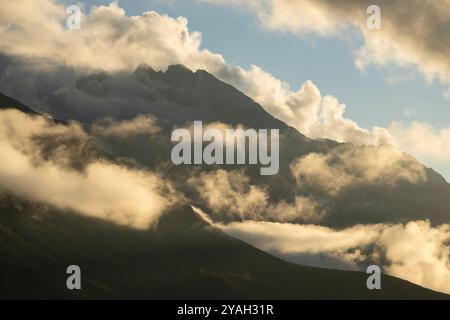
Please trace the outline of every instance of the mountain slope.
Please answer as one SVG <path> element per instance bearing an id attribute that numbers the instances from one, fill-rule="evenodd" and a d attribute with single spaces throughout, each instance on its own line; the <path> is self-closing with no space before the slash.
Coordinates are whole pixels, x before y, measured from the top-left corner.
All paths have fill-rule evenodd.
<path id="1" fill-rule="evenodd" d="M 89 75 L 78 79 L 74 95 L 80 99 L 57 98 L 58 105 L 53 108 L 54 115 L 65 118 L 74 118 L 89 124 L 97 117 L 107 116 L 119 120 L 130 119 L 140 114 L 152 114 L 158 118 L 158 123 L 163 129 L 156 147 L 144 137 L 132 137 L 107 140 L 106 144 L 115 156 L 130 158 L 149 168 L 170 163 L 170 133 L 174 127 L 187 127 L 195 120 L 201 120 L 205 123 L 221 122 L 231 126 L 241 125 L 251 128 L 274 128 L 280 130 L 280 172 L 274 176 L 260 176 L 257 166 L 244 166 L 245 172 L 251 179 L 251 183 L 268 189 L 271 200 L 293 202 L 297 195 L 311 195 L 326 206 L 330 214 L 320 223 L 333 227 L 344 227 L 364 223 L 399 223 L 412 220 L 430 219 L 434 225 L 450 222 L 450 186 L 443 177 L 431 169 L 425 167 L 411 157 L 404 157 L 411 166 L 424 169 L 424 180 L 415 183 L 401 177 L 394 184 L 388 181 L 391 175 L 397 173 L 395 168 L 388 172 L 379 172 L 380 178 L 375 181 L 359 182 L 331 196 L 322 190 L 315 188 L 313 184 L 297 183 L 291 172 L 291 166 L 296 160 L 312 153 L 327 157 L 331 155 L 330 163 L 342 161 L 338 158 L 345 153 L 352 155 L 368 154 L 368 158 L 361 161 L 362 165 L 371 161 L 377 166 L 378 161 L 370 158 L 383 152 L 383 148 L 342 144 L 328 140 L 316 140 L 310 139 L 273 117 L 251 99 L 231 86 L 217 79 L 205 71 L 193 72 L 180 64 L 168 68 L 166 72 L 157 72 L 147 66 L 140 67 L 134 73 L 102 74 Z M 184 181 L 192 172 L 190 166 L 173 167 L 166 173 L 171 179 Z M 218 169 L 242 169 L 242 166 L 195 166 L 202 172 Z M 86 103 L 81 106 L 73 104 L 72 100 Z M 343 172 L 339 166 L 334 172 Z M 160 162 L 155 163 L 155 154 Z M 336 183 L 331 179 L 330 184 Z"/>
<path id="2" fill-rule="evenodd" d="M 16 109 L 25 113 L 32 114 L 38 114 L 30 108 L 18 101 L 1 93 L 0 94 L 0 110 L 3 109 L 11 108 Z"/>
<path id="3" fill-rule="evenodd" d="M 254 248 L 246 243 L 233 239 L 214 229 L 193 212 L 189 205 L 178 205 L 163 216 L 155 228 L 143 231 L 120 226 L 101 220 L 81 216 L 75 213 L 19 198 L 3 190 L 0 199 L 0 298 L 106 298 L 235 299 L 314 299 L 318 298 L 339 299 L 447 299 L 447 296 L 383 274 L 381 291 L 371 291 L 366 288 L 367 275 L 363 273 L 329 270 L 301 266 L 286 262 Z M 67 276 L 66 267 L 73 264 L 79 265 L 82 270 L 82 291 L 68 291 L 65 286 Z M 9 106 L 22 106 L 6 98 Z M 52 147 L 59 148 L 57 139 Z M 102 157 L 102 151 L 96 157 Z"/>
<path id="4" fill-rule="evenodd" d="M 2 199 L 0 209 L 0 298 L 104 298 L 201 299 L 322 299 L 448 299 L 446 295 L 433 292 L 399 279 L 382 275 L 382 290 L 369 291 L 366 287 L 367 275 L 362 273 L 330 270 L 298 266 L 273 257 L 242 242 L 228 237 L 207 225 L 187 206 L 178 207 L 163 217 L 155 230 L 139 231 L 97 220 L 44 208 L 9 196 Z M 82 271 L 82 291 L 68 291 L 65 286 L 67 265 L 78 264 Z"/>

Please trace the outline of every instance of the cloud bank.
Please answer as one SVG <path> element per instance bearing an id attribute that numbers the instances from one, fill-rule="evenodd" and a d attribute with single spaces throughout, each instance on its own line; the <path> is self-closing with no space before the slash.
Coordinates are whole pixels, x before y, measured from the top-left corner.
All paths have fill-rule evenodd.
<path id="1" fill-rule="evenodd" d="M 381 183 L 387 185 L 397 185 L 399 182 L 404 181 L 414 184 L 426 181 L 427 177 L 425 168 L 413 158 L 404 154 L 394 147 L 386 145 L 381 147 L 363 146 L 357 148 L 347 145 L 342 145 L 325 154 L 311 153 L 295 161 L 291 165 L 291 171 L 299 185 L 307 185 L 324 192 L 332 196 L 336 196 L 341 190 L 350 186 Z"/>
<path id="2" fill-rule="evenodd" d="M 270 30 L 283 30 L 302 35 L 309 33 L 314 33 L 324 36 L 341 37 L 351 28 L 355 28 L 360 31 L 364 39 L 364 45 L 356 52 L 356 67 L 363 68 L 369 64 L 386 65 L 393 62 L 401 66 L 413 66 L 423 73 L 428 80 L 437 79 L 445 83 L 450 83 L 450 38 L 447 33 L 450 26 L 450 0 L 382 0 L 375 2 L 367 0 L 350 0 L 346 1 L 324 0 L 277 0 L 255 1 L 233 0 L 203 0 L 206 2 L 224 5 L 235 5 L 244 7 L 256 13 L 263 25 Z M 368 29 L 367 24 L 368 14 L 366 9 L 375 3 L 381 10 L 381 30 Z"/>
<path id="3" fill-rule="evenodd" d="M 297 91 L 291 91 L 288 84 L 276 78 L 269 73 L 254 65 L 247 69 L 227 64 L 222 56 L 201 48 L 201 34 L 197 32 L 190 32 L 185 18 L 174 19 L 154 12 L 147 12 L 139 16 L 130 17 L 115 3 L 105 6 L 94 7 L 88 15 L 83 16 L 81 30 L 69 30 L 65 28 L 65 8 L 52 0 L 44 0 L 39 3 L 29 0 L 13 3 L 6 2 L 0 4 L 0 51 L 6 54 L 21 57 L 34 62 L 33 66 L 47 69 L 56 64 L 80 69 L 113 71 L 133 70 L 142 63 L 146 63 L 157 70 L 164 70 L 171 64 L 181 63 L 193 70 L 204 69 L 241 90 L 263 106 L 267 111 L 313 138 L 328 138 L 340 141 L 375 144 L 392 143 L 393 139 L 385 129 L 375 128 L 368 130 L 360 127 L 354 122 L 344 117 L 345 106 L 332 97 L 322 98 L 318 88 L 309 80 Z M 46 34 L 46 41 L 42 41 L 41 34 Z"/>
<path id="4" fill-rule="evenodd" d="M 151 135 L 156 133 L 160 131 L 160 129 L 156 122 L 156 118 L 151 115 L 139 115 L 133 119 L 127 120 L 117 121 L 109 117 L 97 120 L 96 123 L 91 126 L 91 131 L 95 136 L 106 137 L 126 138 L 127 137 L 139 135 Z"/>
<path id="5" fill-rule="evenodd" d="M 289 221 L 315 223 L 319 222 L 325 217 L 327 212 L 325 206 L 316 201 L 311 197 L 297 195 L 293 202 L 282 201 L 280 202 L 274 202 L 270 200 L 268 190 L 263 186 L 253 185 L 248 177 L 242 171 L 228 171 L 219 169 L 208 173 L 202 173 L 197 177 L 191 177 L 188 182 L 196 189 L 200 198 L 212 213 L 212 217 L 218 221 L 235 220 L 249 220 Z"/>
<path id="6" fill-rule="evenodd" d="M 438 291 L 450 293 L 450 225 L 443 225 L 434 227 L 427 221 L 412 221 L 405 224 L 394 224 L 358 225 L 347 229 L 337 230 L 326 227 L 309 224 L 305 225 L 260 221 L 233 222 L 228 224 L 212 222 L 204 212 L 196 208 L 195 210 L 208 221 L 229 235 L 247 242 L 262 250 L 277 253 L 287 259 L 291 256 L 300 254 L 321 255 L 327 255 L 347 265 L 359 266 L 363 268 L 370 264 L 380 265 L 389 274 Z"/>
<path id="7" fill-rule="evenodd" d="M 442 158 L 446 151 L 436 152 L 437 148 L 448 147 L 446 130 L 439 133 L 419 125 L 365 129 L 344 116 L 346 106 L 331 96 L 323 96 L 312 81 L 307 81 L 295 92 L 288 85 L 257 66 L 247 69 L 227 64 L 222 56 L 201 48 L 201 35 L 197 32 L 190 32 L 185 18 L 172 18 L 152 12 L 130 17 L 116 4 L 94 8 L 83 20 L 81 30 L 68 30 L 64 27 L 66 16 L 65 7 L 50 0 L 32 1 L 0 1 L 0 52 L 26 61 L 24 67 L 50 73 L 63 66 L 86 72 L 97 71 L 131 71 L 144 62 L 161 71 L 171 64 L 181 63 L 194 70 L 204 69 L 241 90 L 263 106 L 267 111 L 311 137 L 353 142 L 357 144 L 399 144 L 407 150 Z M 196 182 L 206 204 L 217 214 L 226 212 L 245 221 L 218 225 L 229 234 L 247 241 L 265 250 L 277 250 L 286 254 L 302 252 L 334 254 L 344 260 L 359 263 L 369 260 L 384 262 L 389 273 L 438 290 L 449 292 L 448 225 L 432 228 L 429 223 L 421 221 L 400 225 L 369 225 L 337 230 L 317 226 L 246 220 L 302 221 L 310 224 L 322 219 L 321 206 L 314 198 L 297 197 L 294 203 L 269 204 L 267 191 L 260 186 L 252 185 L 239 173 L 226 174 L 219 171 L 200 176 Z M 30 117 L 13 111 L 1 111 L 0 116 L 0 149 L 3 156 L 0 160 L 0 186 L 3 190 L 57 207 L 139 228 L 149 227 L 172 202 L 167 197 L 169 188 L 156 174 L 127 168 L 100 160 L 94 153 L 88 161 L 75 165 L 69 154 L 85 154 L 85 133 L 77 124 L 57 125 L 43 118 Z M 429 1 L 413 1 L 420 9 L 412 23 L 405 21 L 411 2 L 382 1 L 383 5 L 390 7 L 382 32 L 371 34 L 361 29 L 366 40 L 357 57 L 357 66 L 363 68 L 369 63 L 384 64 L 394 61 L 402 65 L 414 65 L 429 78 L 448 82 L 448 43 L 435 40 L 448 39 L 440 32 L 448 30 L 448 0 L 442 7 Z M 359 12 L 360 1 L 291 1 L 275 0 L 271 1 L 245 1 L 246 6 L 257 10 L 269 28 L 332 35 L 349 26 L 361 27 L 366 6 Z M 413 180 L 421 179 L 422 167 L 404 173 L 409 161 L 397 156 L 401 164 L 390 162 L 390 154 L 376 154 L 372 162 L 364 163 L 358 155 L 344 153 L 357 169 L 353 174 L 341 162 L 349 160 L 335 155 L 328 157 L 314 154 L 300 160 L 292 169 L 298 179 L 315 175 L 328 193 L 340 192 L 325 185 L 331 175 L 339 178 L 338 190 L 363 179 Z M 100 135 L 140 134 L 152 125 L 150 119 L 142 118 L 119 123 L 97 124 L 95 131 Z M 417 132 L 426 132 L 428 141 L 436 141 L 431 144 L 414 142 Z M 47 138 L 64 142 L 57 148 L 45 149 Z M 41 87 L 31 87 L 29 91 L 44 90 L 44 83 L 38 82 Z M 96 91 L 95 79 L 90 79 L 90 89 Z M 74 152 L 72 140 L 81 151 Z M 9 69 L 5 77 L 16 70 Z M 25 78 L 17 83 L 27 84 Z M 367 253 L 368 246 L 375 252 Z"/>
<path id="8" fill-rule="evenodd" d="M 255 1 L 233 0 L 198 0 L 212 4 L 238 6 L 255 13 L 264 27 L 272 31 L 287 31 L 301 36 L 312 33 L 325 37 L 336 37 L 348 40 L 347 34 L 357 29 L 364 39 L 363 45 L 355 53 L 355 66 L 362 70 L 369 65 L 388 66 L 393 63 L 401 67 L 418 70 L 429 81 L 437 80 L 450 86 L 450 38 L 447 33 L 450 28 L 450 0 L 382 0 L 378 2 L 354 0 L 345 1 L 325 0 L 275 0 Z M 361 129 L 355 122 L 344 118 L 345 105 L 341 104 L 333 97 L 325 97 L 321 99 L 319 91 L 311 87 L 312 83 L 305 83 L 299 91 L 285 95 L 284 103 L 277 103 L 275 109 L 283 112 L 278 113 L 269 109 L 274 114 L 295 127 L 308 136 L 315 138 L 327 138 L 342 142 L 379 145 L 386 143 L 397 145 L 403 150 L 417 157 L 428 164 L 449 164 L 450 149 L 447 137 L 448 128 L 437 130 L 428 124 L 417 122 L 406 124 L 393 123 L 389 128 L 374 127 L 370 130 Z M 382 24 L 380 30 L 371 30 L 367 28 L 367 8 L 374 3 L 381 8 L 381 18 Z M 294 117 L 290 113 L 295 114 L 295 110 L 301 110 L 301 114 Z M 303 101 L 295 104 L 288 103 L 292 100 Z"/>
<path id="9" fill-rule="evenodd" d="M 414 149 L 404 138 L 415 134 L 417 128 L 413 124 L 404 126 L 402 131 L 378 127 L 368 129 L 360 127 L 357 123 L 345 117 L 345 104 L 340 103 L 337 98 L 321 94 L 319 89 L 311 81 L 307 81 L 295 92 L 287 84 L 254 64 L 247 69 L 228 64 L 221 55 L 201 48 L 201 33 L 189 31 L 186 18 L 173 18 L 148 11 L 138 16 L 127 16 L 124 10 L 115 3 L 105 6 L 94 7 L 91 12 L 83 16 L 81 30 L 68 30 L 65 26 L 66 15 L 65 7 L 52 0 L 33 1 L 24 0 L 13 2 L 1 2 L 0 7 L 0 52 L 26 60 L 20 65 L 49 72 L 57 66 L 71 67 L 83 72 L 133 70 L 143 62 L 158 70 L 165 70 L 169 65 L 181 63 L 193 70 L 204 69 L 242 91 L 259 103 L 270 113 L 312 138 L 326 138 L 342 142 L 379 145 L 393 144 L 429 163 L 448 163 L 448 159 L 440 154 L 450 154 L 450 150 L 441 135 L 433 130 L 427 131 L 434 142 L 429 148 Z M 328 36 L 337 36 L 350 26 L 359 28 L 365 38 L 365 44 L 357 58 L 357 65 L 362 68 L 369 63 L 386 64 L 393 60 L 401 65 L 410 64 L 415 65 L 431 79 L 437 78 L 448 82 L 449 68 L 449 44 L 445 32 L 448 28 L 449 6 L 440 1 L 414 1 L 414 5 L 405 1 L 381 1 L 383 25 L 382 30 L 373 31 L 366 30 L 367 4 L 356 0 L 347 1 L 309 0 L 294 1 L 280 0 L 255 1 L 223 0 L 207 0 L 213 3 L 240 5 L 256 12 L 265 26 L 273 30 L 285 30 L 298 33 L 313 32 Z M 427 139 L 420 137 L 419 144 L 427 144 Z M 26 79 L 20 79 L 19 84 L 30 84 Z M 43 88 L 27 88 L 32 92 Z M 15 73 L 16 66 L 6 74 Z M 42 42 L 42 34 L 47 35 Z M 38 105 L 46 102 L 37 101 Z"/>
<path id="10" fill-rule="evenodd" d="M 30 116 L 14 110 L 1 110 L 0 115 L 0 176 L 0 190 L 62 209 L 67 209 L 88 216 L 105 219 L 116 223 L 142 229 L 150 227 L 175 200 L 170 188 L 157 174 L 128 168 L 99 159 L 90 159 L 85 152 L 77 153 L 73 146 L 74 139 L 79 141 L 78 145 L 88 143 L 86 134 L 78 124 L 74 123 L 67 125 L 54 123 L 53 121 L 40 116 Z M 77 155 L 82 158 L 83 168 L 73 167 L 69 158 Z M 54 139 L 70 142 L 66 144 L 58 142 Z M 54 150 L 45 150 L 50 147 Z"/>

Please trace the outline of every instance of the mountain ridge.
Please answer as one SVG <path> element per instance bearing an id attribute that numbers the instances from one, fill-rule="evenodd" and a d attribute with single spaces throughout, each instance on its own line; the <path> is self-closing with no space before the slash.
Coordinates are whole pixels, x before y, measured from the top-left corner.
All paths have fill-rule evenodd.
<path id="1" fill-rule="evenodd" d="M 184 299 L 191 298 L 297 299 L 449 299 L 448 295 L 438 293 L 384 274 L 382 281 L 384 285 L 382 292 L 368 290 L 365 285 L 367 275 L 361 272 L 340 271 L 301 266 L 283 261 L 213 229 L 203 221 L 187 206 L 174 208 L 162 217 L 154 232 L 150 230 L 144 232 L 118 226 L 101 220 L 79 216 L 74 213 L 29 202 L 10 196 L 0 200 L 0 272 L 3 276 L 0 282 L 0 294 L 7 298 L 133 298 L 175 298 Z M 65 267 L 75 261 L 86 267 L 86 290 L 81 292 L 68 292 L 65 287 Z M 5 99 L 10 106 L 21 105 L 12 103 L 9 99 Z M 149 243 L 154 244 L 155 250 L 151 250 Z M 300 136 L 295 136 L 300 141 L 304 139 Z M 2 109 L 9 107 L 1 104 Z M 142 149 L 140 142 L 136 145 Z M 113 153 L 111 157 L 119 156 Z"/>
<path id="2" fill-rule="evenodd" d="M 174 299 L 450 299 L 448 295 L 438 293 L 387 275 L 382 276 L 383 290 L 368 290 L 365 286 L 367 275 L 361 272 L 339 271 L 300 266 L 283 261 L 209 227 L 204 221 L 198 219 L 187 205 L 177 208 L 163 216 L 155 230 L 138 231 L 96 219 L 50 210 L 42 212 L 46 219 L 38 214 L 34 218 L 25 211 L 33 205 L 14 198 L 7 200 L 17 206 L 0 205 L 0 260 L 0 298 L 91 299 L 105 298 Z M 80 266 L 82 273 L 82 291 L 70 291 L 65 288 L 66 267 L 75 263 Z"/>

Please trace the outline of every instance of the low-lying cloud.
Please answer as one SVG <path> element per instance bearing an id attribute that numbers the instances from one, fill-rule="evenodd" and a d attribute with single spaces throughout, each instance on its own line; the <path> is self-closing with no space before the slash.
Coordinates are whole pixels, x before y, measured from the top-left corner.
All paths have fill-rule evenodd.
<path id="1" fill-rule="evenodd" d="M 157 125 L 155 117 L 151 115 L 139 115 L 134 118 L 129 120 L 125 120 L 117 121 L 109 117 L 97 120 L 91 127 L 92 134 L 96 136 L 107 138 L 109 137 L 120 138 L 125 138 L 140 135 L 151 135 L 157 133 L 162 129 Z"/>
<path id="2" fill-rule="evenodd" d="M 358 225 L 346 229 L 338 230 L 316 225 L 307 225 L 261 221 L 252 221 L 234 222 L 226 224 L 213 222 L 202 210 L 194 209 L 208 221 L 229 235 L 247 242 L 262 250 L 278 254 L 287 259 L 294 255 L 302 254 L 317 255 L 327 255 L 344 265 L 365 267 L 370 264 L 378 264 L 389 274 L 438 291 L 450 293 L 450 225 L 443 225 L 434 227 L 427 221 L 412 221 L 405 224 L 392 224 Z"/>
<path id="3" fill-rule="evenodd" d="M 393 146 L 385 145 L 380 147 L 366 146 L 361 146 L 357 148 L 350 145 L 342 145 L 325 154 L 315 153 L 311 153 L 295 161 L 291 166 L 291 170 L 299 185 L 307 185 L 334 196 L 338 194 L 341 190 L 351 186 L 369 184 L 381 183 L 387 185 L 395 185 L 402 181 L 413 183 L 420 183 L 425 181 L 427 177 L 425 167 L 418 162 L 413 158 L 403 153 Z"/>
<path id="4" fill-rule="evenodd" d="M 197 177 L 191 177 L 188 182 L 195 188 L 199 196 L 212 213 L 212 217 L 218 221 L 227 220 L 260 220 L 285 221 L 292 221 L 314 223 L 318 222 L 324 218 L 327 212 L 325 207 L 312 198 L 304 196 L 297 195 L 294 202 L 288 202 L 284 200 L 279 202 L 272 202 L 269 198 L 268 190 L 264 186 L 260 186 L 252 184 L 249 178 L 242 171 L 228 171 L 220 169 L 210 172 L 202 173 Z"/>
<path id="5" fill-rule="evenodd" d="M 0 115 L 0 148 L 2 156 L 0 160 L 0 189 L 26 199 L 43 203 L 62 209 L 67 209 L 88 216 L 105 219 L 116 223 L 142 229 L 150 227 L 173 202 L 175 197 L 171 195 L 171 188 L 157 174 L 128 168 L 99 159 L 84 159 L 82 168 L 71 167 L 67 157 L 73 156 L 70 144 L 62 147 L 54 141 L 49 147 L 57 151 L 47 156 L 39 142 L 44 138 L 51 136 L 61 139 L 65 137 L 75 136 L 82 140 L 87 139 L 83 129 L 74 122 L 68 125 L 56 124 L 52 120 L 39 116 L 30 116 L 14 110 L 1 110 Z"/>

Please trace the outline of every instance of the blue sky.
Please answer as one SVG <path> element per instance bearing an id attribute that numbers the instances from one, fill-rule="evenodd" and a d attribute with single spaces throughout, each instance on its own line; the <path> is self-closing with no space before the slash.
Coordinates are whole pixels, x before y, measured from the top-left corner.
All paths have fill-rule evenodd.
<path id="1" fill-rule="evenodd" d="M 293 89 L 297 89 L 305 80 L 311 80 L 316 83 L 323 94 L 331 94 L 347 105 L 347 116 L 364 126 L 388 126 L 392 120 L 410 121 L 415 119 L 433 124 L 437 128 L 448 127 L 450 120 L 450 101 L 443 96 L 445 86 L 438 83 L 428 84 L 423 76 L 414 71 L 393 66 L 380 69 L 370 66 L 362 72 L 355 68 L 353 51 L 363 39 L 355 40 L 355 48 L 341 40 L 332 38 L 324 38 L 314 35 L 303 37 L 281 32 L 271 32 L 263 29 L 253 15 L 236 9 L 204 4 L 189 0 L 177 1 L 147 0 L 140 1 L 122 0 L 118 4 L 125 9 L 128 15 L 135 15 L 152 10 L 174 17 L 181 16 L 188 17 L 190 31 L 201 31 L 203 38 L 203 47 L 223 55 L 227 62 L 245 67 L 255 64 L 268 71 L 280 79 L 289 83 Z M 81 1 L 88 8 L 93 5 L 108 4 L 110 0 Z M 389 78 L 397 79 L 396 83 L 390 83 Z M 75 3 L 68 0 L 64 3 Z"/>
<path id="2" fill-rule="evenodd" d="M 363 127 L 369 128 L 375 126 L 388 127 L 392 121 L 410 122 L 415 120 L 428 123 L 439 129 L 450 126 L 450 100 L 444 97 L 445 85 L 437 82 L 429 84 L 421 74 L 411 69 L 400 68 L 394 65 L 377 68 L 371 65 L 364 71 L 357 70 L 354 63 L 354 50 L 361 46 L 363 40 L 356 31 L 351 44 L 336 38 L 324 38 L 313 34 L 302 37 L 288 33 L 265 30 L 253 14 L 233 8 L 210 5 L 192 0 L 172 1 L 154 0 L 120 0 L 119 5 L 125 9 L 128 15 L 137 15 L 150 10 L 173 17 L 184 16 L 189 20 L 189 30 L 202 32 L 203 47 L 223 55 L 228 63 L 239 65 L 245 68 L 252 64 L 256 64 L 280 79 L 289 83 L 292 89 L 296 90 L 307 80 L 312 80 L 318 87 L 323 95 L 331 94 L 347 105 L 346 117 L 356 121 Z M 80 1 L 88 11 L 92 5 L 110 4 L 109 0 Z M 450 167 L 438 164 L 432 165 L 449 179 Z M 65 4 L 76 4 L 76 1 L 64 0 Z M 390 79 L 397 79 L 393 83 Z"/>

